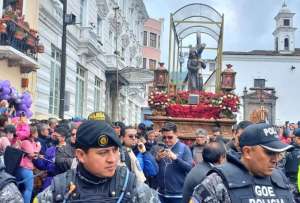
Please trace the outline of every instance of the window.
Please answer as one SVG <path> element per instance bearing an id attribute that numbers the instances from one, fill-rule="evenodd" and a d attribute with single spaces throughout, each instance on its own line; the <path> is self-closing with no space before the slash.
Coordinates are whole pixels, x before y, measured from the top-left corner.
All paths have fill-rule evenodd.
<path id="1" fill-rule="evenodd" d="M 150 70 L 154 70 L 156 67 L 156 60 L 150 59 L 149 60 L 149 68 Z"/>
<path id="2" fill-rule="evenodd" d="M 288 19 L 284 19 L 283 22 L 284 26 L 290 26 L 290 20 Z"/>
<path id="3" fill-rule="evenodd" d="M 158 37 L 158 48 L 160 48 L 160 34 Z"/>
<path id="4" fill-rule="evenodd" d="M 102 82 L 101 79 L 96 76 L 95 77 L 94 92 L 94 111 L 100 111 L 101 105 L 101 86 Z"/>
<path id="5" fill-rule="evenodd" d="M 56 115 L 58 115 L 59 107 L 60 87 L 60 79 L 61 59 L 61 51 L 53 45 L 51 45 L 51 59 L 50 78 L 50 87 L 49 106 L 49 114 Z"/>
<path id="6" fill-rule="evenodd" d="M 100 16 L 98 14 L 97 19 L 97 36 L 101 37 L 102 35 L 102 20 Z"/>
<path id="7" fill-rule="evenodd" d="M 79 15 L 80 19 L 80 24 L 81 26 L 85 26 L 86 22 L 85 24 L 86 16 L 86 9 L 87 11 L 86 6 L 87 1 L 85 0 L 80 0 L 80 17 Z"/>
<path id="8" fill-rule="evenodd" d="M 285 50 L 289 50 L 289 40 L 290 39 L 286 38 L 284 40 L 284 48 Z"/>
<path id="9" fill-rule="evenodd" d="M 150 33 L 150 46 L 156 48 L 156 44 L 157 36 L 155 33 Z"/>
<path id="10" fill-rule="evenodd" d="M 147 68 L 147 59 L 145 58 L 143 58 L 143 68 L 147 69 L 145 68 Z"/>
<path id="11" fill-rule="evenodd" d="M 77 64 L 77 68 L 76 83 L 76 90 L 75 107 L 75 115 L 78 116 L 83 116 L 84 108 L 82 107 L 84 107 L 85 89 L 85 77 L 86 71 L 81 65 Z"/>
<path id="12" fill-rule="evenodd" d="M 144 31 L 143 38 L 143 45 L 146 46 L 147 46 L 147 31 Z"/>

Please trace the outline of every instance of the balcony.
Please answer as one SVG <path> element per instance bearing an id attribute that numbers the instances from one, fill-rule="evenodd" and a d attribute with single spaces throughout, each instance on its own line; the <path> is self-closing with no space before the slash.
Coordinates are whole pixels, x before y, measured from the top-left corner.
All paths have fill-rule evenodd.
<path id="1" fill-rule="evenodd" d="M 10 66 L 21 66 L 21 72 L 30 72 L 33 70 L 35 70 L 38 64 L 37 63 L 38 53 L 44 53 L 44 47 L 39 43 L 39 39 L 36 30 L 30 29 L 29 24 L 25 21 L 23 16 L 21 17 L 12 11 L 9 11 L 3 14 L 5 15 L 0 20 L 0 58 L 7 59 Z"/>
<path id="2" fill-rule="evenodd" d="M 102 49 L 100 43 L 102 42 L 98 41 L 98 37 L 96 33 L 89 27 L 80 27 L 80 38 L 79 53 L 82 54 L 86 55 L 88 57 L 96 57 L 97 55 L 102 54 L 104 53 Z"/>
<path id="3" fill-rule="evenodd" d="M 109 70 L 116 70 L 116 68 L 118 64 L 118 69 L 121 70 L 125 68 L 126 66 L 125 62 L 124 62 L 120 56 L 117 56 L 117 60 L 116 59 L 116 55 L 112 54 L 107 54 L 106 56 L 105 54 L 106 62 L 107 66 Z M 116 66 L 116 60 L 118 63 Z"/>

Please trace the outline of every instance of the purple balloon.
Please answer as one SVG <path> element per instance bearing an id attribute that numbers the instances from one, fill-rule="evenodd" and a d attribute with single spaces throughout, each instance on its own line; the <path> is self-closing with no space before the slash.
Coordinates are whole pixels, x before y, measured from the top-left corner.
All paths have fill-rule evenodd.
<path id="1" fill-rule="evenodd" d="M 4 80 L 2 83 L 2 86 L 5 87 L 10 87 L 10 82 L 8 80 Z"/>
<path id="2" fill-rule="evenodd" d="M 3 95 L 2 98 L 4 100 L 9 100 L 10 98 L 10 96 L 8 95 Z"/>
<path id="3" fill-rule="evenodd" d="M 16 98 L 17 100 L 18 94 L 16 89 L 12 87 L 11 90 L 11 94 L 10 92 L 11 99 L 15 100 Z"/>
<path id="4" fill-rule="evenodd" d="M 27 118 L 28 118 L 32 117 L 33 113 L 29 110 L 25 112 L 27 113 L 26 114 Z"/>
<path id="5" fill-rule="evenodd" d="M 28 109 L 26 105 L 22 103 L 18 105 L 17 106 L 18 111 L 19 110 L 26 111 Z"/>

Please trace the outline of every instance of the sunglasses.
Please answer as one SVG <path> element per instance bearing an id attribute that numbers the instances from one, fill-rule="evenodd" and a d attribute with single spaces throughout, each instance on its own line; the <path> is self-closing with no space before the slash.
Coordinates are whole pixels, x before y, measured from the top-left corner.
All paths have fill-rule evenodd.
<path id="1" fill-rule="evenodd" d="M 133 135 L 129 134 L 128 137 L 132 139 L 136 138 L 136 135 Z"/>
<path id="2" fill-rule="evenodd" d="M 264 151 L 264 153 L 270 157 L 276 156 L 280 154 L 279 152 L 276 152 L 268 150 L 263 147 L 262 147 Z"/>
<path id="3" fill-rule="evenodd" d="M 171 140 L 175 137 L 173 136 L 163 136 L 163 139 L 167 140 L 165 139 Z"/>
<path id="4" fill-rule="evenodd" d="M 71 136 L 74 137 L 76 136 L 76 133 L 71 133 Z"/>

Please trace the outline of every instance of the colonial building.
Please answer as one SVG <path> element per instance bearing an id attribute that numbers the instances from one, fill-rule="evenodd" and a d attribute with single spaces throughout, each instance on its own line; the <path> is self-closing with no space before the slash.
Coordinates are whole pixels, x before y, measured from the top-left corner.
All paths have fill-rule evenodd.
<path id="1" fill-rule="evenodd" d="M 153 70 L 157 68 L 159 62 L 161 62 L 161 48 L 160 50 L 161 39 L 163 28 L 163 24 L 164 20 L 162 19 L 157 20 L 155 19 L 149 19 L 144 23 L 143 42 L 143 68 Z"/>
<path id="2" fill-rule="evenodd" d="M 274 41 L 274 46 L 273 50 L 255 50 L 247 52 L 231 51 L 227 51 L 223 52 L 223 67 L 227 64 L 233 64 L 233 69 L 237 72 L 236 79 L 236 93 L 241 97 L 243 94 L 244 87 L 251 88 L 254 79 L 265 79 L 267 82 L 269 87 L 275 88 L 277 98 L 275 123 L 281 124 L 288 120 L 293 121 L 298 121 L 300 118 L 299 114 L 300 110 L 298 103 L 300 99 L 299 93 L 300 82 L 299 78 L 300 64 L 300 48 L 295 48 L 295 31 L 296 33 L 295 23 L 293 18 L 295 14 L 284 3 L 282 7 L 275 17 L 276 26 L 273 33 Z M 214 75 L 206 82 L 207 86 L 213 86 L 215 82 L 215 76 Z M 240 120 L 244 119 L 242 114 L 237 118 Z"/>
<path id="3" fill-rule="evenodd" d="M 38 38 L 36 30 L 38 29 L 39 1 L 37 0 L 28 1 L 16 0 L 12 1 L 6 0 L 0 0 L 0 36 L 1 34 L 0 43 L 0 65 L 1 69 L 0 80 L 6 80 L 10 81 L 11 87 L 15 88 L 20 93 L 24 91 L 29 91 L 33 98 L 35 98 L 36 82 L 36 71 L 38 67 L 38 63 L 37 61 L 39 56 L 38 51 Z"/>
<path id="4" fill-rule="evenodd" d="M 149 17 L 142 0 L 80 0 L 72 1 L 68 0 L 67 13 L 73 13 L 76 17 L 76 24 L 67 26 L 67 55 L 65 105 L 65 117 L 87 117 L 88 114 L 95 111 L 104 111 L 114 120 L 122 120 L 128 124 L 134 124 L 140 121 L 140 111 L 145 99 L 141 92 L 135 92 L 131 87 L 130 74 L 122 74 L 130 67 L 137 69 L 142 67 L 142 48 L 143 26 L 144 21 Z M 45 115 L 58 116 L 60 87 L 61 47 L 62 25 L 62 4 L 60 0 L 50 0 L 48 1 L 41 1 L 39 21 L 40 38 L 45 46 L 45 53 L 39 60 L 38 83 L 36 109 L 36 115 Z"/>

